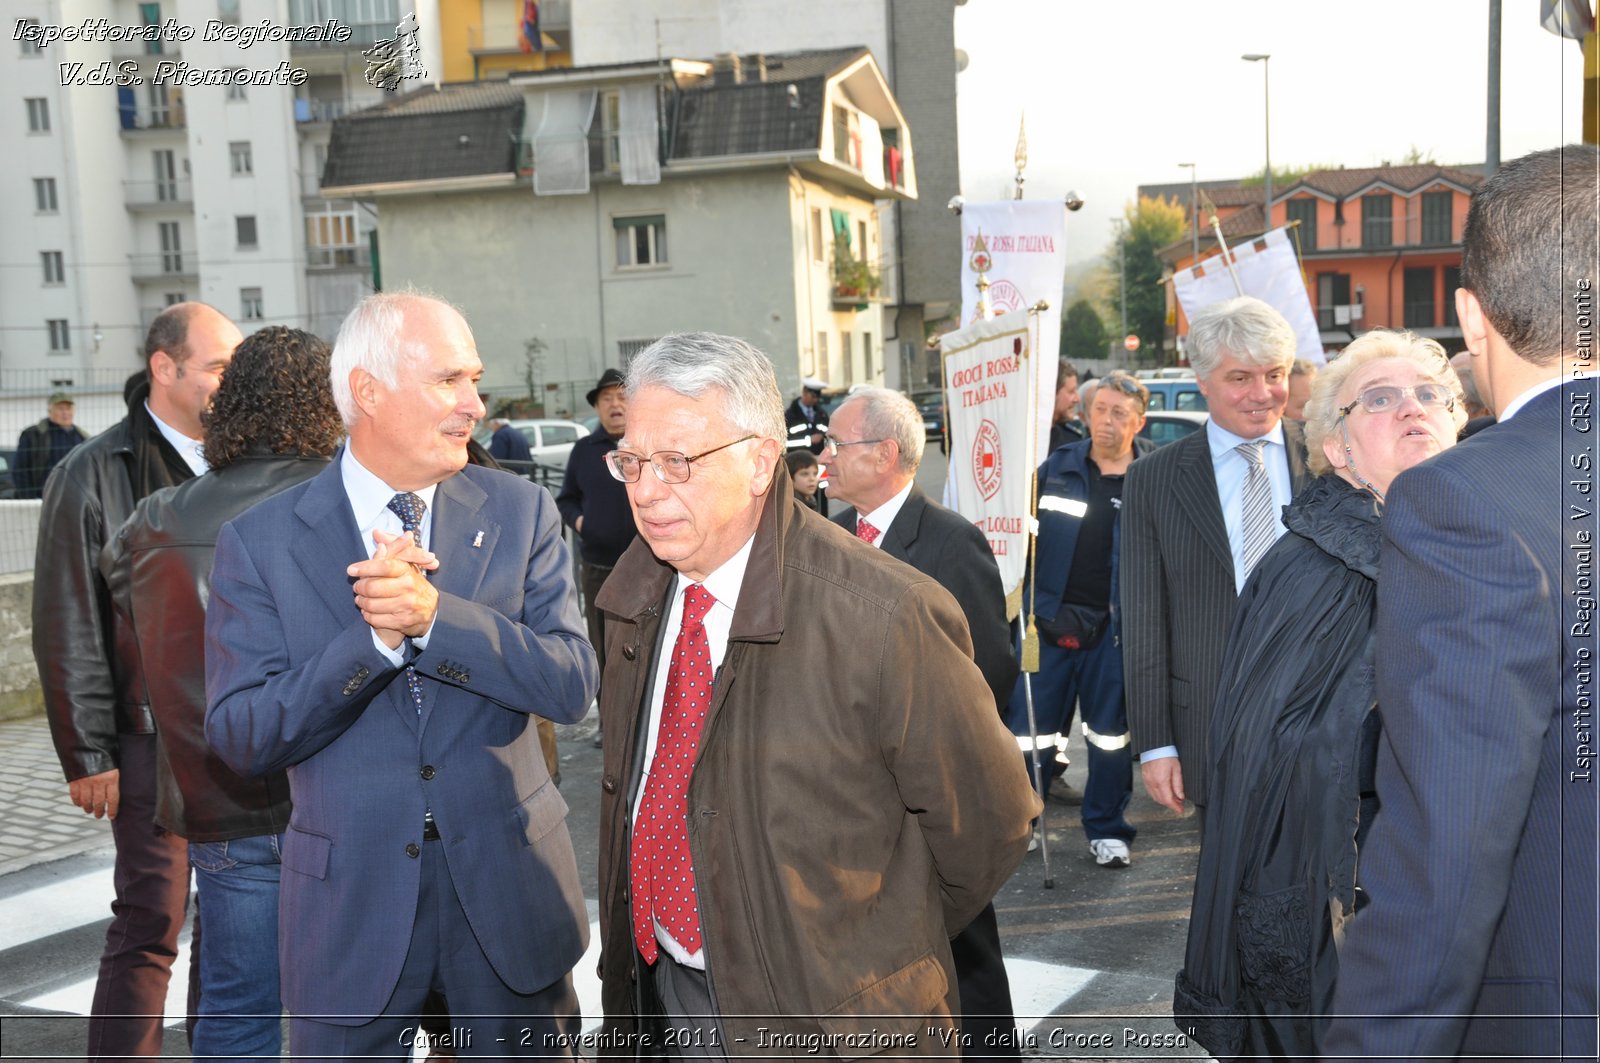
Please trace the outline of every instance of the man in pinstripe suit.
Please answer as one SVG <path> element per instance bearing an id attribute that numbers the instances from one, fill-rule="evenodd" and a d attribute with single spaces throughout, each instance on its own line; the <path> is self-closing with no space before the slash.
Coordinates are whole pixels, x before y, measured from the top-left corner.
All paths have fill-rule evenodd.
<path id="1" fill-rule="evenodd" d="M 1212 701 L 1237 596 L 1252 564 L 1282 532 L 1281 510 L 1305 482 L 1304 445 L 1299 426 L 1283 421 L 1289 370 L 1295 355 L 1295 335 L 1281 314 L 1260 299 L 1240 297 L 1212 305 L 1193 317 L 1188 350 L 1211 415 L 1206 427 L 1130 466 L 1124 488 L 1121 572 L 1124 666 L 1128 718 L 1146 789 L 1157 802 L 1181 814 L 1186 798 L 1203 813 Z"/>
<path id="2" fill-rule="evenodd" d="M 1475 195 L 1466 223 L 1458 313 L 1479 388 L 1499 422 L 1396 478 L 1385 500 L 1376 646 L 1378 697 L 1384 731 L 1375 777 L 1381 808 L 1361 857 L 1361 882 L 1371 901 L 1349 924 L 1325 1050 L 1329 1056 L 1393 1059 L 1440 1057 L 1596 1058 L 1597 988 L 1596 836 L 1600 815 L 1594 754 L 1594 544 L 1600 537 L 1594 492 L 1594 300 L 1600 281 L 1600 152 L 1588 144 L 1527 155 L 1501 168 Z"/>

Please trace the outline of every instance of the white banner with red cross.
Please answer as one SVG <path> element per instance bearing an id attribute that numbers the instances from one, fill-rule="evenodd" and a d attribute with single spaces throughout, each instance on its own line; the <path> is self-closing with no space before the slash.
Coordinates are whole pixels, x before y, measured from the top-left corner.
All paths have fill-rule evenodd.
<path id="1" fill-rule="evenodd" d="M 1020 606 L 1021 584 L 1027 560 L 1031 482 L 1037 465 L 1035 432 L 1037 315 L 1021 309 L 991 320 L 979 321 L 942 337 L 949 438 L 948 477 L 958 512 L 974 522 L 985 535 L 999 565 L 1010 616 L 1015 616 Z"/>
<path id="2" fill-rule="evenodd" d="M 1059 198 L 1054 200 L 973 202 L 963 204 L 961 215 L 963 245 L 961 283 L 963 300 L 961 320 L 967 326 L 979 319 L 977 281 L 981 272 L 990 284 L 987 294 L 993 317 L 1046 302 L 1048 306 L 1037 315 L 1036 349 L 1045 354 L 1033 361 L 1041 395 L 1054 395 L 1061 324 L 1062 287 L 1066 260 L 1066 208 Z M 1049 429 L 1054 402 L 1037 409 L 1035 467 L 1048 455 Z"/>

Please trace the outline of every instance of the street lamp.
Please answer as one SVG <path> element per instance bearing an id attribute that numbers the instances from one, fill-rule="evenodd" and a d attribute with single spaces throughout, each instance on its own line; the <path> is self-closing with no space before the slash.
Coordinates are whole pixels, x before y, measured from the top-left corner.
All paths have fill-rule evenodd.
<path id="1" fill-rule="evenodd" d="M 1241 56 L 1244 61 L 1255 62 L 1260 61 L 1263 65 L 1264 76 L 1265 132 L 1266 169 L 1265 174 L 1265 196 L 1263 233 L 1271 229 L 1271 210 L 1273 177 L 1271 169 L 1270 156 L 1270 54 L 1256 53 L 1248 53 Z"/>
<path id="2" fill-rule="evenodd" d="M 1192 238 L 1192 250 L 1191 267 L 1198 263 L 1199 253 L 1198 224 L 1197 179 L 1196 162 L 1187 162 L 1176 164 L 1181 168 L 1189 168 L 1191 172 L 1190 218 Z"/>

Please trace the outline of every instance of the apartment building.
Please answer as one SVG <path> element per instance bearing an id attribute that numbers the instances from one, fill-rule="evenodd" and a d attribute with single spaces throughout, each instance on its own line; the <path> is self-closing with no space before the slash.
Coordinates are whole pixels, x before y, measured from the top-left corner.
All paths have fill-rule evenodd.
<path id="1" fill-rule="evenodd" d="M 362 49 L 395 35 L 401 0 L 15 0 L 7 9 L 6 57 L 0 64 L 0 141 L 12 148 L 0 209 L 5 269 L 0 270 L 0 445 L 41 414 L 44 395 L 63 388 L 78 394 L 79 423 L 96 431 L 120 417 L 122 380 L 139 366 L 144 331 L 164 306 L 186 300 L 205 300 L 236 319 L 244 331 L 272 323 L 304 328 L 330 339 L 349 307 L 374 286 L 369 249 L 372 215 L 351 200 L 323 197 L 317 185 L 334 119 L 385 95 L 366 83 Z"/>

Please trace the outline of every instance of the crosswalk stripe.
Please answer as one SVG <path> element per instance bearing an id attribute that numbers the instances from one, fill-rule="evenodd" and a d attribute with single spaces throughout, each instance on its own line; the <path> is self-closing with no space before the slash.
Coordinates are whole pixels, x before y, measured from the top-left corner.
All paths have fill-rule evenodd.
<path id="1" fill-rule="evenodd" d="M 0 952 L 101 920 L 113 893 L 111 867 L 91 871 L 16 895 L 0 903 Z M 1010 981 L 1015 1013 L 1022 1018 L 1023 1029 L 1031 1029 L 1089 984 L 1099 972 L 1091 969 L 1009 956 L 1004 961 Z M 586 1033 L 600 1028 L 602 1018 L 601 985 L 597 970 L 601 944 L 596 902 L 589 901 L 590 945 L 572 972 Z M 96 982 L 92 968 L 88 977 L 17 1002 L 28 1007 L 84 1015 L 90 1011 Z M 184 929 L 167 994 L 165 1015 L 168 1026 L 180 1025 L 186 1016 L 190 945 L 190 933 Z"/>
<path id="2" fill-rule="evenodd" d="M 78 875 L 60 882 L 26 891 L 6 900 L 0 908 L 0 951 L 110 917 L 109 904 L 114 894 L 113 868 L 108 866 L 99 870 Z"/>

